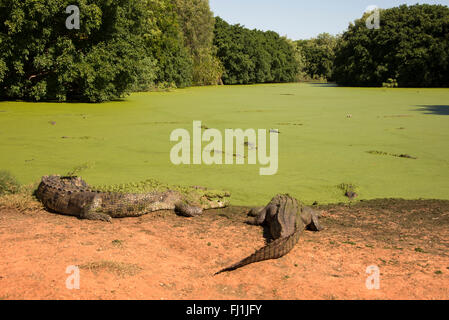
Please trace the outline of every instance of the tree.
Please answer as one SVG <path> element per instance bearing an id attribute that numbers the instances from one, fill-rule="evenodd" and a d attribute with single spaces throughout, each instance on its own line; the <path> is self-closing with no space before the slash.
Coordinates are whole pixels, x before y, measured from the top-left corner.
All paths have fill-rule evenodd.
<path id="1" fill-rule="evenodd" d="M 157 63 L 156 84 L 173 84 L 179 87 L 186 87 L 191 85 L 193 81 L 193 60 L 188 47 L 186 47 L 184 36 L 180 25 L 176 7 L 171 0 L 149 0 L 148 12 L 150 16 L 150 25 L 145 36 L 148 53 Z"/>
<path id="2" fill-rule="evenodd" d="M 183 32 L 185 44 L 189 51 L 193 61 L 193 83 L 196 85 L 207 85 L 216 84 L 221 77 L 223 71 L 220 62 L 215 54 L 216 50 L 213 45 L 214 29 L 215 21 L 214 16 L 210 8 L 208 0 L 175 0 L 179 23 Z"/>
<path id="3" fill-rule="evenodd" d="M 367 13 L 360 19 L 351 24 L 338 45 L 335 62 L 335 76 L 337 83 L 342 85 L 365 86 L 380 86 L 384 83 L 396 83 L 401 87 L 449 87 L 449 7 L 441 5 L 429 5 L 425 4 L 409 6 L 405 5 L 380 11 L 381 29 L 367 29 L 365 22 L 371 13 Z"/>
<path id="4" fill-rule="evenodd" d="M 98 102 L 120 98 L 135 89 L 138 84 L 149 83 L 155 79 L 155 60 L 148 56 L 143 36 L 148 31 L 148 1 L 136 0 L 78 0 L 48 0 L 44 1 L 26 0 L 0 0 L 0 98 L 7 99 L 46 100 L 78 100 Z M 68 16 L 65 11 L 69 5 L 77 5 L 80 10 L 80 29 L 68 30 L 65 23 Z"/>
<path id="5" fill-rule="evenodd" d="M 297 53 L 299 55 L 303 58 L 304 67 L 304 71 L 307 77 L 311 79 L 322 78 L 329 80 L 333 80 L 333 69 L 335 57 L 335 51 L 337 44 L 338 38 L 327 33 L 323 33 L 309 40 L 299 40 L 295 42 Z"/>
<path id="6" fill-rule="evenodd" d="M 299 68 L 294 49 L 288 39 L 281 37 L 276 33 L 272 31 L 265 32 L 258 30 L 250 30 L 240 25 L 231 25 L 220 18 L 216 16 L 214 44 L 217 48 L 217 55 L 224 67 L 224 71 L 222 79 L 225 84 L 244 84 L 274 82 L 291 82 L 296 80 Z"/>

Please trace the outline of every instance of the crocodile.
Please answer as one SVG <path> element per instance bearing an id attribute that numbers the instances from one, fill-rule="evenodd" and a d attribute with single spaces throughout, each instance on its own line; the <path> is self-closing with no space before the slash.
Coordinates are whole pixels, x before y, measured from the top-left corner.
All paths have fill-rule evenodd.
<path id="1" fill-rule="evenodd" d="M 252 209 L 249 214 L 251 216 L 256 216 L 255 220 L 247 222 L 253 225 L 266 225 L 268 228 L 273 241 L 257 251 L 250 256 L 231 266 L 217 272 L 215 275 L 237 269 L 250 264 L 266 260 L 277 259 L 285 255 L 291 251 L 299 240 L 300 236 L 306 228 L 311 231 L 321 231 L 323 228 L 319 222 L 317 212 L 309 207 L 301 205 L 298 200 L 286 194 L 279 194 L 274 197 L 266 207 Z"/>
<path id="2" fill-rule="evenodd" d="M 226 192 L 210 192 L 206 189 L 201 187 L 193 187 L 187 192 L 178 188 L 165 188 L 161 190 L 156 189 L 149 192 L 142 193 L 110 192 L 92 189 L 81 177 L 51 175 L 43 177 L 36 192 L 36 196 L 43 204 L 47 210 L 64 215 L 75 216 L 81 219 L 97 220 L 111 222 L 112 218 L 135 217 L 159 210 L 175 210 L 178 214 L 189 217 L 193 217 L 202 214 L 203 210 L 228 207 L 230 194 Z"/>

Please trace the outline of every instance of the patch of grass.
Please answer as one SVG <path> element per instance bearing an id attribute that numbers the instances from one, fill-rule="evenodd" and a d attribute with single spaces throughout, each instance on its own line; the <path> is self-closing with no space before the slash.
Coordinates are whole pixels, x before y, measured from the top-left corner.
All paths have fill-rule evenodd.
<path id="1" fill-rule="evenodd" d="M 35 184 L 29 184 L 31 185 L 20 186 L 15 193 L 9 194 L 0 195 L 0 208 L 7 209 L 12 209 L 24 213 L 36 210 L 44 209 L 42 205 L 34 196 L 34 192 L 38 186 Z"/>
<path id="2" fill-rule="evenodd" d="M 440 275 L 444 273 L 440 270 L 438 270 L 434 272 L 436 275 Z"/>
<path id="3" fill-rule="evenodd" d="M 0 197 L 1 195 L 10 194 L 14 194 L 19 192 L 20 186 L 19 182 L 17 180 L 9 171 L 1 170 L 0 173 Z"/>
<path id="4" fill-rule="evenodd" d="M 94 163 L 85 163 L 78 165 L 74 167 L 70 170 L 68 171 L 66 175 L 69 176 L 77 176 L 82 172 L 93 167 L 94 165 Z"/>
<path id="5" fill-rule="evenodd" d="M 337 186 L 338 188 L 338 189 L 342 190 L 345 194 L 349 192 L 357 192 L 358 187 L 354 184 L 350 183 L 342 183 Z"/>
<path id="6" fill-rule="evenodd" d="M 125 263 L 105 260 L 97 262 L 92 262 L 85 264 L 79 266 L 80 269 L 85 269 L 90 271 L 96 274 L 101 271 L 105 271 L 112 274 L 122 277 L 129 276 L 133 276 L 141 272 L 142 268 L 136 264 Z"/>
<path id="7" fill-rule="evenodd" d="M 418 247 L 414 249 L 415 252 L 424 253 L 425 252 L 424 249 L 423 249 L 419 247 Z"/>

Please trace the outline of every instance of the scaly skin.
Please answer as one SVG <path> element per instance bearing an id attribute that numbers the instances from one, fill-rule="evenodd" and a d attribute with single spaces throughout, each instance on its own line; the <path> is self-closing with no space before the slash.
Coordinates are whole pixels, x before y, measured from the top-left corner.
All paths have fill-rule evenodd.
<path id="1" fill-rule="evenodd" d="M 318 221 L 318 217 L 315 211 L 308 207 L 304 207 L 299 204 L 297 200 L 287 195 L 276 195 L 266 207 L 258 210 L 252 210 L 253 215 L 257 213 L 257 218 L 253 224 L 257 225 L 268 224 L 273 241 L 250 256 L 227 268 L 221 270 L 215 275 L 225 272 L 232 271 L 252 263 L 279 258 L 289 253 L 298 242 L 301 235 L 305 228 L 314 231 L 320 231 L 322 228 Z"/>
<path id="2" fill-rule="evenodd" d="M 44 176 L 36 192 L 36 196 L 44 205 L 48 209 L 60 214 L 75 216 L 82 219 L 99 220 L 110 222 L 112 218 L 135 217 L 159 210 L 176 210 L 181 214 L 190 217 L 201 214 L 204 209 L 224 208 L 228 205 L 227 200 L 219 197 L 216 199 L 208 198 L 205 193 L 195 193 L 189 194 L 187 199 L 185 195 L 176 190 L 156 191 L 141 194 L 123 193 L 104 192 L 92 190 L 81 178 L 74 177 Z M 223 197 L 230 196 L 226 193 Z"/>

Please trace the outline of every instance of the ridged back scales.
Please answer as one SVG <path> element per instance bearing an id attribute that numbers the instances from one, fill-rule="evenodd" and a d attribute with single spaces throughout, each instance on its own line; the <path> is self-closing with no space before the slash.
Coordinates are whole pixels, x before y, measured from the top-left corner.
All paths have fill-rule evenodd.
<path id="1" fill-rule="evenodd" d="M 277 259 L 289 253 L 299 241 L 300 237 L 304 230 L 305 226 L 299 214 L 301 209 L 301 207 L 297 200 L 287 195 L 277 195 L 265 208 L 267 217 L 266 219 L 272 235 L 275 240 L 257 251 L 252 255 L 229 267 L 221 270 L 215 274 L 234 270 L 252 263 L 273 259 Z M 258 224 L 262 223 L 260 220 Z"/>

